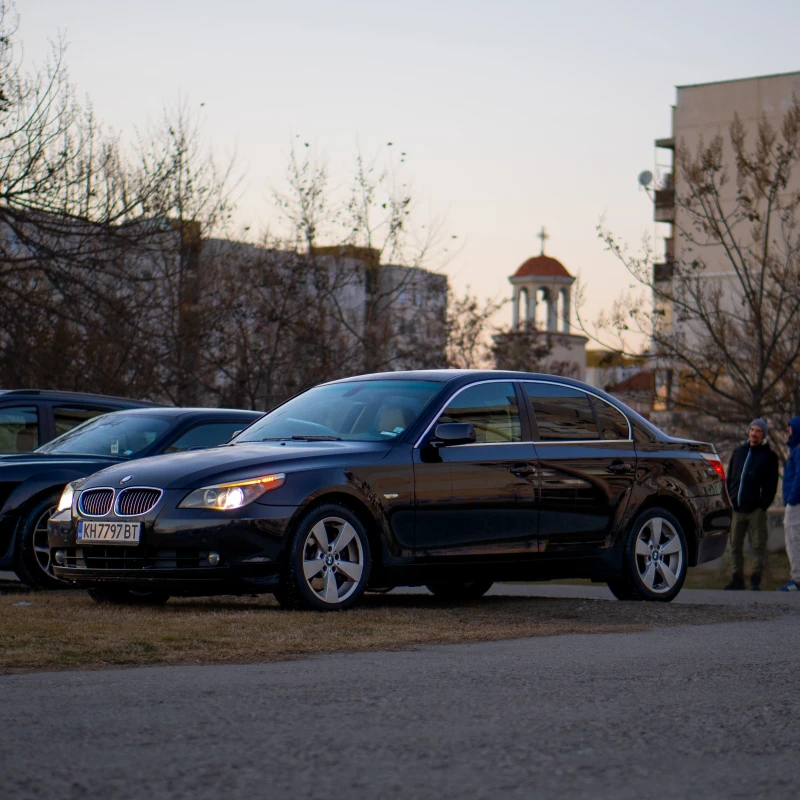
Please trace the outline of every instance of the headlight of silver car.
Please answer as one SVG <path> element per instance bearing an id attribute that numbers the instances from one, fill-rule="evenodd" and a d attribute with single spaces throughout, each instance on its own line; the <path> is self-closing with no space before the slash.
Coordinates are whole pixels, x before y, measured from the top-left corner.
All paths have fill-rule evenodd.
<path id="1" fill-rule="evenodd" d="M 73 483 L 69 483 L 64 489 L 57 505 L 57 513 L 68 509 L 71 509 L 75 492 Z"/>
<path id="2" fill-rule="evenodd" d="M 240 508 L 249 504 L 264 494 L 281 486 L 285 481 L 285 474 L 279 473 L 241 481 L 205 487 L 191 492 L 178 504 L 178 508 L 193 508 L 223 510 L 231 510 Z"/>

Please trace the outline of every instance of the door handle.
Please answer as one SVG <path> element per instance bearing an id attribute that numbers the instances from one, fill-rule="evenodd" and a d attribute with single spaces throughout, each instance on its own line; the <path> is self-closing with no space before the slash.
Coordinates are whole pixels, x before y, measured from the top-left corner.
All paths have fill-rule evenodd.
<path id="1" fill-rule="evenodd" d="M 518 465 L 509 469 L 511 473 L 518 477 L 525 477 L 537 475 L 538 471 L 536 467 L 525 465 Z"/>
<path id="2" fill-rule="evenodd" d="M 607 471 L 616 474 L 630 474 L 635 472 L 635 467 L 633 464 L 616 461 L 607 466 Z"/>

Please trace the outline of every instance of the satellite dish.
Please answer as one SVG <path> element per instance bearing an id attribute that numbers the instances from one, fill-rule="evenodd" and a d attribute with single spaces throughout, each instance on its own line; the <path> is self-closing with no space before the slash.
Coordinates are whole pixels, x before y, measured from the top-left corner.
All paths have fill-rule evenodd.
<path id="1" fill-rule="evenodd" d="M 638 184 L 644 188 L 647 188 L 651 183 L 653 179 L 653 175 L 650 171 L 646 170 L 640 173 L 638 177 Z"/>

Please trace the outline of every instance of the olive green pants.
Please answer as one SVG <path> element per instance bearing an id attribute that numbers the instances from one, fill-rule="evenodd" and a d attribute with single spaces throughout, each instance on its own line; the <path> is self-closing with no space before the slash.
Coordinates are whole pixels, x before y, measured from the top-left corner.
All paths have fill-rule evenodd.
<path id="1" fill-rule="evenodd" d="M 754 556 L 753 573 L 763 574 L 766 564 L 766 549 L 768 534 L 766 511 L 758 509 L 749 513 L 734 512 L 731 529 L 731 551 L 733 572 L 742 574 L 744 567 L 743 545 L 748 529 L 750 534 L 750 543 Z"/>

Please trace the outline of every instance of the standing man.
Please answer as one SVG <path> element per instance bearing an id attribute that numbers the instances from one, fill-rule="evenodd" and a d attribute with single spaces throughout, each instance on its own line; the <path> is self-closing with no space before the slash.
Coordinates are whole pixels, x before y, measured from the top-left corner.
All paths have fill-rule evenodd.
<path id="1" fill-rule="evenodd" d="M 748 441 L 737 448 L 732 455 L 728 468 L 726 482 L 734 512 L 731 530 L 731 548 L 733 572 L 732 579 L 724 588 L 728 590 L 741 590 L 745 589 L 743 546 L 746 533 L 749 529 L 751 546 L 755 557 L 750 583 L 752 590 L 759 590 L 766 559 L 766 548 L 768 533 L 766 511 L 773 501 L 777 490 L 779 467 L 777 456 L 766 440 L 768 430 L 766 421 L 759 418 L 750 423 L 748 434 Z"/>
<path id="2" fill-rule="evenodd" d="M 790 562 L 791 575 L 790 580 L 778 591 L 800 591 L 800 446 L 800 417 L 794 417 L 789 422 L 787 429 L 790 454 L 785 466 L 783 484 L 783 495 L 785 506 L 784 526 L 786 551 Z"/>

